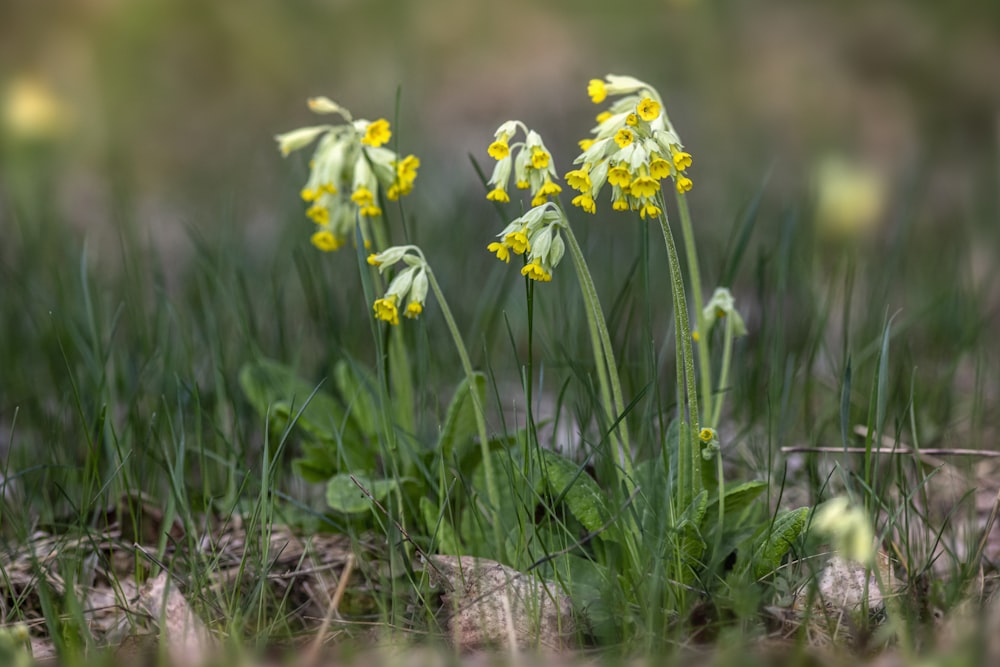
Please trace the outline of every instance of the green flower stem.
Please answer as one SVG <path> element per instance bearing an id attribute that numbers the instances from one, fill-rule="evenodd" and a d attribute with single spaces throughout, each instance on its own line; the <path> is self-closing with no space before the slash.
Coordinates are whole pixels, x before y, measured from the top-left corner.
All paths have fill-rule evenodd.
<path id="1" fill-rule="evenodd" d="M 676 197 L 679 211 L 692 291 L 695 314 L 696 329 L 700 334 L 698 359 L 702 391 L 702 407 L 706 420 L 713 412 L 714 397 L 712 387 L 710 340 L 705 324 L 704 308 L 699 266 L 689 208 L 684 194 L 678 193 Z M 715 426 L 717 422 L 713 421 L 709 424 Z"/>
<path id="2" fill-rule="evenodd" d="M 403 336 L 403 330 L 393 327 L 389 334 L 390 381 L 392 385 L 397 423 L 407 433 L 415 433 L 415 411 L 413 382 L 408 351 Z M 389 248 L 389 241 L 383 220 L 378 219 L 371 225 L 376 251 L 381 252 Z M 381 293 L 381 275 L 376 267 L 372 267 L 371 272 Z"/>
<path id="3" fill-rule="evenodd" d="M 724 393 L 721 393 L 727 385 L 731 361 L 734 337 L 734 330 L 733 317 L 727 316 L 725 320 L 724 345 L 722 362 L 720 371 L 719 384 L 720 392 L 718 400 L 714 402 L 710 425 L 717 428 L 721 415 Z"/>
<path id="4" fill-rule="evenodd" d="M 686 494 L 682 499 L 688 501 L 696 497 L 702 487 L 700 441 L 698 436 L 699 420 L 697 390 L 689 318 L 683 278 L 680 267 L 676 244 L 667 219 L 661 194 L 660 199 L 662 214 L 658 217 L 668 252 L 671 284 L 675 307 L 675 335 L 680 341 L 680 354 L 678 376 L 683 373 L 685 379 L 687 412 L 687 430 L 688 442 L 686 448 L 682 440 L 679 456 L 679 473 L 690 474 L 691 478 L 686 489 L 681 485 L 682 492 Z M 678 402 L 683 406 L 685 396 L 678 396 Z M 683 421 L 684 411 L 682 406 L 681 415 Z M 685 435 L 685 430 L 681 428 L 681 435 Z"/>
<path id="5" fill-rule="evenodd" d="M 499 560 L 504 560 L 505 545 L 499 515 L 500 509 L 500 496 L 490 454 L 488 434 L 486 428 L 484 408 L 475 389 L 476 385 L 474 373 L 468 353 L 456 323 L 437 280 L 429 265 L 426 265 L 426 273 L 430 287 L 434 293 L 453 339 L 464 370 L 473 404 L 482 457 L 487 483 L 487 490 L 491 508 L 491 516 L 488 517 L 492 526 Z"/>
<path id="6" fill-rule="evenodd" d="M 567 224 L 564 229 L 584 298 L 591 338 L 594 343 L 595 362 L 606 411 L 612 423 L 618 419 L 618 457 L 625 470 L 625 480 L 627 493 L 631 493 L 634 486 L 633 466 L 627 428 L 624 417 L 624 404 L 619 375 L 609 333 L 594 282 L 579 244 L 571 228 Z M 607 399 L 607 383 L 610 383 L 613 405 L 612 409 Z M 598 341 L 603 349 L 603 355 L 599 354 Z"/>

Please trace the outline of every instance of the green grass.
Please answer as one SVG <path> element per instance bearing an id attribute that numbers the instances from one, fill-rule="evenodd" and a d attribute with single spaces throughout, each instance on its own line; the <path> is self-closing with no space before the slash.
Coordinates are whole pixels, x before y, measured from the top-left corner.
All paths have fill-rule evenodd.
<path id="1" fill-rule="evenodd" d="M 4 246 L 0 252 L 0 426 L 5 436 L 0 623 L 28 622 L 33 635 L 51 640 L 63 665 L 100 652 L 108 636 L 95 629 L 83 592 L 101 582 L 114 588 L 127 570 L 141 586 L 166 564 L 201 618 L 231 646 L 250 652 L 293 645 L 316 630 L 316 610 L 295 585 L 275 586 L 279 553 L 269 535 L 286 523 L 300 535 L 343 534 L 359 553 L 359 575 L 343 611 L 341 645 L 370 644 L 369 623 L 402 640 L 437 641 L 443 630 L 419 555 L 450 549 L 492 558 L 558 581 L 590 621 L 574 640 L 607 656 L 682 657 L 689 651 L 714 653 L 721 664 L 743 664 L 775 626 L 768 609 L 789 607 L 793 592 L 815 575 L 816 538 L 796 535 L 777 570 L 745 551 L 755 531 L 767 538 L 782 512 L 847 491 L 870 511 L 907 585 L 870 647 L 889 637 L 905 656 L 939 654 L 932 611 L 952 614 L 993 571 L 975 552 L 979 536 L 957 528 L 974 515 L 975 495 L 959 488 L 954 507 L 937 508 L 936 465 L 912 456 L 781 453 L 781 446 L 867 446 L 884 438 L 922 447 L 990 449 L 1000 358 L 990 340 L 996 321 L 997 267 L 974 265 L 973 249 L 1000 250 L 995 211 L 985 206 L 940 233 L 922 224 L 915 204 L 896 210 L 883 234 L 858 248 L 824 245 L 813 236 L 809 200 L 773 202 L 764 183 L 758 192 L 734 192 L 729 243 L 717 243 L 717 231 L 700 229 L 704 289 L 730 284 L 751 334 L 737 343 L 720 430 L 727 488 L 759 478 L 769 487 L 737 524 L 689 533 L 668 493 L 678 440 L 669 427 L 677 407 L 669 278 L 658 232 L 631 221 L 569 214 L 593 268 L 621 372 L 641 489 L 633 496 L 614 485 L 618 472 L 602 409 L 579 291 L 567 261 L 550 284 L 527 283 L 484 252 L 492 233 L 459 218 L 413 228 L 448 295 L 475 367 L 484 373 L 484 401 L 504 511 L 499 526 L 473 508 L 489 501 L 468 399 L 455 429 L 454 456 L 438 457 L 449 404 L 464 376 L 436 304 L 401 329 L 416 389 L 410 406 L 398 406 L 390 339 L 369 314 L 378 287 L 350 248 L 328 256 L 309 247 L 300 203 L 288 201 L 275 248 L 257 248 L 234 217 L 190 226 L 192 256 L 182 263 L 148 246 L 142 220 L 117 219 L 118 243 L 95 247 L 44 204 L 38 175 L 9 183 Z M 304 482 L 293 461 L 318 442 L 336 470 L 407 480 L 355 515 L 330 511 L 322 482 Z M 540 396 L 550 398 L 560 423 L 583 425 L 575 468 L 550 469 L 534 411 Z M 243 368 L 270 358 L 293 369 L 307 389 L 255 407 L 240 379 Z M 246 549 L 235 551 L 203 548 L 202 538 L 237 525 L 246 530 Z M 789 634 L 786 663 L 807 660 L 806 624 Z M 590 484 L 607 499 L 595 516 L 578 494 Z M 43 533 L 51 537 L 52 553 L 23 554 Z M 624 535 L 628 521 L 643 528 L 629 553 Z M 334 372 L 339 362 L 357 391 L 350 396 Z M 343 413 L 314 413 L 326 394 Z M 15 586 L 14 567 L 25 567 L 29 584 Z M 274 196 L 288 199 L 298 188 L 290 184 Z M 129 616 L 136 629 L 150 627 L 147 619 Z M 855 426 L 864 424 L 873 437 L 857 438 Z M 694 548 L 696 568 L 682 560 Z"/>

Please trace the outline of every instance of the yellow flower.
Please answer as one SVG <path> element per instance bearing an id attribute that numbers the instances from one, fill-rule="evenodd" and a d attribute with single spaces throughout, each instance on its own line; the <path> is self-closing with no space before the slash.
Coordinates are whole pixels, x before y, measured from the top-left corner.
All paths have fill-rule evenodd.
<path id="1" fill-rule="evenodd" d="M 702 442 L 708 443 L 715 437 L 715 433 L 713 429 L 706 427 L 701 429 L 699 433 L 699 437 Z"/>
<path id="2" fill-rule="evenodd" d="M 618 211 L 624 211 L 628 210 L 629 206 L 627 200 L 623 198 L 614 199 L 612 205 L 613 210 Z"/>
<path id="3" fill-rule="evenodd" d="M 588 84 L 587 92 L 594 104 L 598 104 L 604 101 L 607 96 L 607 91 L 605 83 L 601 80 L 597 79 L 591 79 Z"/>
<path id="4" fill-rule="evenodd" d="M 381 209 L 377 206 L 373 205 L 370 205 L 359 208 L 359 214 L 364 217 L 377 217 L 381 215 Z"/>
<path id="5" fill-rule="evenodd" d="M 684 176 L 680 176 L 677 180 L 676 185 L 677 191 L 682 194 L 686 192 L 691 190 L 693 186 L 693 182 L 691 179 Z"/>
<path id="6" fill-rule="evenodd" d="M 633 127 L 637 126 L 639 122 L 637 115 L 634 113 L 630 113 L 626 118 L 626 125 Z"/>
<path id="7" fill-rule="evenodd" d="M 597 123 L 602 124 L 606 121 L 612 118 L 613 114 L 609 111 L 603 111 L 597 115 L 595 119 Z"/>
<path id="8" fill-rule="evenodd" d="M 508 246 L 498 242 L 493 242 L 486 247 L 489 252 L 495 253 L 498 259 L 506 263 L 510 263 L 510 255 Z"/>
<path id="9" fill-rule="evenodd" d="M 366 260 L 368 264 L 374 266 L 378 266 L 381 264 L 376 253 L 372 253 L 368 255 Z"/>
<path id="10" fill-rule="evenodd" d="M 585 211 L 592 214 L 596 212 L 596 204 L 590 193 L 583 193 L 572 199 L 572 204 L 581 208 Z"/>
<path id="11" fill-rule="evenodd" d="M 546 271 L 538 262 L 533 262 L 524 266 L 521 271 L 522 276 L 526 276 L 530 279 L 543 282 L 551 281 L 551 274 Z"/>
<path id="12" fill-rule="evenodd" d="M 515 182 L 518 189 L 524 190 L 530 188 L 530 183 L 527 181 L 523 180 L 519 180 Z"/>
<path id="13" fill-rule="evenodd" d="M 373 308 L 376 318 L 380 320 L 385 321 L 393 325 L 398 325 L 398 310 L 395 302 L 397 297 L 394 294 L 386 297 L 378 299 L 374 302 Z"/>
<path id="14" fill-rule="evenodd" d="M 586 190 L 590 189 L 592 184 L 588 171 L 584 169 L 577 169 L 566 173 L 564 177 L 569 186 L 584 193 Z"/>
<path id="15" fill-rule="evenodd" d="M 631 182 L 631 175 L 628 169 L 625 165 L 618 165 L 611 168 L 608 173 L 608 183 L 614 186 L 618 186 L 622 188 L 628 188 Z"/>
<path id="16" fill-rule="evenodd" d="M 653 120 L 659 116 L 661 111 L 660 104 L 651 98 L 646 97 L 637 105 L 637 113 L 644 121 L 649 122 Z"/>
<path id="17" fill-rule="evenodd" d="M 629 128 L 621 128 L 615 135 L 614 139 L 619 148 L 624 148 L 631 144 L 634 140 L 634 134 Z"/>
<path id="18" fill-rule="evenodd" d="M 640 215 L 643 220 L 648 216 L 652 219 L 659 217 L 661 213 L 661 209 L 653 204 L 647 203 L 640 208 Z"/>
<path id="19" fill-rule="evenodd" d="M 328 208 L 319 204 L 313 204 L 306 212 L 307 216 L 317 224 L 322 225 L 328 224 L 330 220 L 330 212 Z"/>
<path id="20" fill-rule="evenodd" d="M 391 137 L 389 122 L 384 119 L 378 119 L 367 126 L 364 137 L 363 136 L 360 143 L 374 147 L 379 147 L 386 143 Z"/>
<path id="21" fill-rule="evenodd" d="M 338 250 L 343 245 L 344 241 L 336 236 L 328 230 L 324 229 L 316 232 L 311 236 L 311 243 L 320 250 L 326 252 L 330 252 Z"/>
<path id="22" fill-rule="evenodd" d="M 659 189 L 659 182 L 650 176 L 646 175 L 640 175 L 630 184 L 630 194 L 636 197 L 653 197 Z"/>
<path id="23" fill-rule="evenodd" d="M 531 162 L 533 167 L 540 170 L 545 169 L 548 167 L 551 157 L 548 152 L 543 149 L 538 147 L 534 147 L 531 156 Z"/>
<path id="24" fill-rule="evenodd" d="M 810 527 L 831 537 L 837 552 L 844 558 L 864 563 L 869 563 L 875 554 L 875 536 L 868 517 L 861 507 L 853 505 L 847 497 L 839 496 L 824 503 L 815 512 Z"/>
<path id="25" fill-rule="evenodd" d="M 675 168 L 679 171 L 683 171 L 692 165 L 692 157 L 689 153 L 682 151 L 673 151 L 673 160 Z"/>
<path id="26" fill-rule="evenodd" d="M 374 195 L 366 186 L 361 185 L 351 194 L 351 200 L 360 207 L 374 203 Z"/>
<path id="27" fill-rule="evenodd" d="M 487 195 L 487 199 L 493 201 L 505 203 L 510 201 L 510 197 L 506 191 L 499 186 L 491 191 Z"/>
<path id="28" fill-rule="evenodd" d="M 422 304 L 416 301 L 411 301 L 407 306 L 404 314 L 408 318 L 412 319 L 417 317 L 418 315 L 422 313 L 423 308 Z"/>
<path id="29" fill-rule="evenodd" d="M 412 191 L 413 184 L 417 176 L 417 171 L 420 165 L 420 159 L 411 154 L 407 156 L 400 161 L 394 163 L 396 174 L 398 190 L 399 194 L 406 195 Z"/>
<path id="30" fill-rule="evenodd" d="M 300 194 L 302 199 L 307 202 L 315 201 L 323 193 L 318 189 L 303 188 Z"/>
<path id="31" fill-rule="evenodd" d="M 661 179 L 667 178 L 670 174 L 670 164 L 664 159 L 657 156 L 650 161 L 649 166 L 650 175 L 654 178 Z"/>
<path id="32" fill-rule="evenodd" d="M 586 138 L 578 141 L 578 145 L 582 151 L 588 150 L 595 142 L 595 140 L 590 138 Z"/>
<path id="33" fill-rule="evenodd" d="M 504 239 L 504 244 L 512 250 L 516 254 L 520 255 L 530 251 L 530 244 L 527 236 L 522 230 L 508 233 Z"/>
<path id="34" fill-rule="evenodd" d="M 498 161 L 509 156 L 510 153 L 509 146 L 506 139 L 497 139 L 490 144 L 488 148 L 488 154 Z"/>
<path id="35" fill-rule="evenodd" d="M 532 206 L 538 206 L 544 203 L 549 196 L 556 195 L 561 192 L 561 187 L 547 178 L 545 181 L 535 194 L 532 202 Z"/>

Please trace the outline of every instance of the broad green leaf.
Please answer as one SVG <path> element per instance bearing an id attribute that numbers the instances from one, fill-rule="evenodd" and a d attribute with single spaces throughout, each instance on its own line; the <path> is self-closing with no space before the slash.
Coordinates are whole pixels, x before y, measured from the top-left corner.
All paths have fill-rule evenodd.
<path id="1" fill-rule="evenodd" d="M 434 543 L 436 553 L 455 555 L 461 555 L 461 550 L 453 527 L 446 517 L 439 512 L 435 503 L 426 496 L 421 496 L 419 503 L 421 514 L 427 534 L 431 536 Z"/>
<path id="2" fill-rule="evenodd" d="M 326 481 L 335 474 L 339 468 L 335 449 L 327 443 L 312 441 L 306 441 L 301 444 L 302 456 L 292 461 L 293 469 L 301 478 L 310 483 L 320 483 Z"/>
<path id="3" fill-rule="evenodd" d="M 327 484 L 326 500 L 330 508 L 338 512 L 349 514 L 362 513 L 372 508 L 372 502 L 360 487 L 351 479 L 352 475 L 343 472 L 332 477 Z M 352 476 L 377 500 L 381 502 L 399 485 L 399 481 L 394 479 L 372 479 L 365 475 L 357 474 Z"/>
<path id="4" fill-rule="evenodd" d="M 455 392 L 447 410 L 445 421 L 438 440 L 437 449 L 441 454 L 445 461 L 450 462 L 455 455 L 460 460 L 474 443 L 474 437 L 477 430 L 475 408 L 470 392 L 467 378 L 460 383 Z M 480 406 L 484 406 L 486 379 L 482 373 L 475 373 L 473 377 L 475 382 L 475 390 L 478 397 Z"/>
<path id="5" fill-rule="evenodd" d="M 749 566 L 753 568 L 754 577 L 759 579 L 768 575 L 779 567 L 784 556 L 790 549 L 804 528 L 810 511 L 808 506 L 779 513 L 769 531 L 766 527 L 762 533 L 751 541 Z"/>
<path id="6" fill-rule="evenodd" d="M 724 505 L 723 510 L 726 517 L 732 517 L 750 506 L 768 487 L 767 481 L 755 480 L 732 487 L 727 488 L 724 497 Z M 705 517 L 707 522 L 712 523 L 717 522 L 719 500 L 717 496 L 709 504 Z"/>
<path id="7" fill-rule="evenodd" d="M 269 414 L 276 403 L 283 403 L 288 411 L 294 410 L 293 416 L 301 411 L 297 424 L 306 431 L 325 440 L 336 441 L 345 419 L 345 411 L 335 398 L 300 379 L 290 367 L 267 358 L 245 364 L 240 373 L 240 384 L 247 397 L 261 415 Z"/>
<path id="8" fill-rule="evenodd" d="M 377 380 L 372 374 L 362 367 L 344 360 L 339 360 L 334 366 L 334 380 L 338 390 L 346 405 L 350 416 L 365 435 L 375 437 L 377 430 L 377 409 L 373 394 L 377 389 Z"/>
<path id="9" fill-rule="evenodd" d="M 708 507 L 708 492 L 703 490 L 694 499 L 681 515 L 676 528 L 680 536 L 679 547 L 682 558 L 688 566 L 693 567 L 697 564 L 704 552 L 705 544 L 700 532 L 700 527 Z"/>
<path id="10" fill-rule="evenodd" d="M 347 466 L 353 469 L 373 469 L 376 457 L 375 450 L 362 435 L 353 421 L 346 419 L 345 412 L 339 401 L 328 393 L 318 390 L 298 377 L 290 367 L 268 359 L 261 359 L 244 365 L 240 373 L 240 384 L 249 401 L 261 415 L 269 415 L 273 426 L 283 429 L 297 416 L 296 425 L 313 437 L 315 442 L 325 444 L 330 450 L 325 457 L 307 456 L 335 464 L 334 470 Z M 307 463 L 303 464 L 317 475 L 322 468 Z"/>
<path id="11" fill-rule="evenodd" d="M 576 519 L 589 531 L 593 532 L 605 526 L 610 519 L 611 513 L 608 509 L 606 497 L 594 479 L 588 475 L 580 465 L 550 450 L 542 450 L 545 480 L 549 492 L 558 499 L 562 500 Z M 602 533 L 602 537 L 606 539 L 611 535 Z"/>
<path id="12" fill-rule="evenodd" d="M 528 480 L 522 473 L 522 462 L 506 450 L 497 450 L 490 453 L 499 497 L 499 507 L 496 515 L 501 524 L 500 532 L 506 535 L 520 528 L 518 520 L 518 510 L 528 504 L 533 508 L 535 500 L 542 489 L 541 479 Z M 462 513 L 461 522 L 461 536 L 465 545 L 473 551 L 472 555 L 488 555 L 490 551 L 482 551 L 486 547 L 494 547 L 491 521 L 490 500 L 486 478 L 485 466 L 480 461 L 471 474 L 471 501 Z"/>

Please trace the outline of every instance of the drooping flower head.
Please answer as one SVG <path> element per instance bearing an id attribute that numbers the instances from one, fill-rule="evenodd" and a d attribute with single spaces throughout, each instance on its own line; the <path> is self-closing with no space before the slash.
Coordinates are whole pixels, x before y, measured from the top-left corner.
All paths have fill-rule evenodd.
<path id="1" fill-rule="evenodd" d="M 302 199 L 308 203 L 307 215 L 318 227 L 310 239 L 316 247 L 324 251 L 338 250 L 353 234 L 356 219 L 362 223 L 362 235 L 368 239 L 366 220 L 382 215 L 378 193 L 384 189 L 386 199 L 393 200 L 411 193 L 420 162 L 413 154 L 401 159 L 396 152 L 384 147 L 391 137 L 390 123 L 384 119 L 375 120 L 353 119 L 349 111 L 326 97 L 319 97 L 308 100 L 309 109 L 320 115 L 339 115 L 344 122 L 306 127 L 275 136 L 284 156 L 315 143 L 308 179 L 301 192 Z"/>
<path id="2" fill-rule="evenodd" d="M 415 246 L 393 246 L 382 252 L 370 254 L 367 259 L 368 264 L 378 267 L 379 272 L 383 273 L 390 267 L 400 262 L 406 266 L 394 276 L 383 296 L 374 301 L 373 310 L 376 318 L 392 325 L 398 325 L 400 310 L 404 316 L 412 319 L 420 315 L 423 311 L 429 287 L 428 272 L 429 268 L 420 249 Z"/>
<path id="3" fill-rule="evenodd" d="M 515 219 L 497 235 L 499 240 L 489 244 L 487 249 L 500 260 L 509 263 L 511 254 L 526 256 L 526 262 L 521 270 L 521 274 L 533 280 L 544 282 L 551 281 L 554 268 L 559 264 L 565 252 L 565 244 L 559 231 L 568 224 L 561 209 L 552 202 L 545 202 L 531 209 L 521 216 Z"/>
<path id="4" fill-rule="evenodd" d="M 612 187 L 612 209 L 638 211 L 643 218 L 660 216 L 661 212 L 656 200 L 663 179 L 672 178 L 678 193 L 688 192 L 694 184 L 684 172 L 692 163 L 691 155 L 683 150 L 683 145 L 667 116 L 660 95 L 652 86 L 632 77 L 609 75 L 604 80 L 594 79 L 588 83 L 588 93 L 595 105 L 616 97 L 597 117 L 598 125 L 592 129 L 592 137 L 580 141 L 582 152 L 573 163 L 580 167 L 565 174 L 566 182 L 580 193 L 571 203 L 588 212 L 594 213 L 599 195 L 606 183 Z"/>
<path id="5" fill-rule="evenodd" d="M 512 120 L 502 124 L 495 133 L 494 140 L 487 149 L 488 154 L 497 161 L 488 184 L 492 186 L 487 196 L 489 200 L 505 203 L 510 201 L 509 188 L 510 176 L 514 175 L 516 188 L 528 190 L 532 196 L 531 206 L 538 206 L 548 201 L 551 196 L 559 194 L 563 188 L 553 181 L 558 177 L 553 158 L 537 132 L 530 130 L 520 121 Z M 525 138 L 512 144 L 509 142 L 521 131 Z"/>

